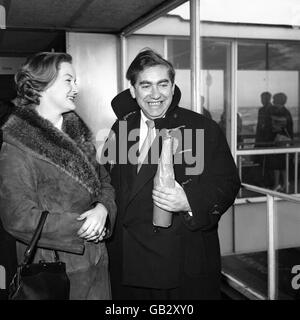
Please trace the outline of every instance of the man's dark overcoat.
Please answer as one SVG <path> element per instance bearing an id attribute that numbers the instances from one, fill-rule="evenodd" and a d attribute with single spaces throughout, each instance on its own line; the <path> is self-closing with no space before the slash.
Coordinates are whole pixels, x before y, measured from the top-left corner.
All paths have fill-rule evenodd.
<path id="1" fill-rule="evenodd" d="M 121 93 L 112 101 L 113 108 L 119 119 L 114 124 L 107 144 L 104 149 L 102 160 L 108 162 L 106 166 L 111 173 L 112 183 L 116 191 L 118 211 L 116 227 L 113 236 L 108 243 L 113 297 L 117 298 L 120 291 L 120 284 L 148 288 L 166 289 L 180 287 L 182 291 L 182 297 L 212 299 L 219 297 L 220 275 L 220 252 L 217 228 L 220 217 L 233 203 L 240 186 L 240 182 L 234 161 L 225 138 L 218 125 L 213 121 L 201 115 L 177 106 L 181 95 L 180 90 L 176 87 L 172 102 L 164 118 L 155 120 L 155 127 L 159 130 L 166 128 L 179 128 L 184 141 L 185 134 L 193 132 L 192 139 L 187 139 L 188 143 L 179 143 L 174 156 L 174 168 L 176 181 L 183 187 L 192 210 L 192 216 L 187 212 L 174 213 L 171 227 L 167 228 L 154 227 L 152 223 L 153 204 L 152 199 L 153 179 L 157 169 L 157 164 L 144 164 L 137 175 L 137 165 L 132 163 L 122 164 L 124 160 L 124 152 L 132 155 L 132 151 L 137 141 L 128 141 L 123 129 L 126 124 L 128 133 L 135 129 L 139 130 L 140 120 L 140 110 L 135 100 L 130 97 L 129 89 Z M 191 152 L 192 148 L 194 156 L 198 152 L 198 162 L 204 156 L 203 171 L 198 174 L 189 174 L 185 169 L 193 168 L 196 164 L 188 164 L 184 155 Z M 196 129 L 203 129 L 204 139 L 196 139 Z M 109 153 L 116 146 L 116 158 L 110 158 Z"/>

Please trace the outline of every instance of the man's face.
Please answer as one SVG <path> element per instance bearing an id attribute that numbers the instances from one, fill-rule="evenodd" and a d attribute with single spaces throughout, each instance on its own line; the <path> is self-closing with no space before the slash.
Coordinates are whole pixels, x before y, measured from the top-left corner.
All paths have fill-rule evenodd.
<path id="1" fill-rule="evenodd" d="M 163 65 L 158 65 L 151 67 L 147 68 L 138 74 L 137 80 L 134 86 L 131 86 L 130 91 L 133 98 L 135 98 L 138 104 L 144 113 L 146 117 L 150 119 L 154 119 L 163 117 L 171 104 L 174 92 L 175 85 L 171 83 L 167 67 Z"/>

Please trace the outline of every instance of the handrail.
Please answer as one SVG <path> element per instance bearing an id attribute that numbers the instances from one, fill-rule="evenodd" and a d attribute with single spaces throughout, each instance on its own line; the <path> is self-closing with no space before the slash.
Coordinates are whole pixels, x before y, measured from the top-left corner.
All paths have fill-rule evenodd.
<path id="1" fill-rule="evenodd" d="M 252 155 L 257 155 L 278 154 L 285 154 L 286 175 L 285 180 L 285 191 L 288 195 L 289 191 L 289 158 L 290 154 L 294 154 L 294 164 L 298 164 L 298 159 L 299 159 L 298 155 L 300 151 L 300 149 L 298 148 L 283 148 L 279 149 L 263 149 L 256 151 L 258 150 L 250 150 L 251 152 L 244 150 L 240 152 L 237 151 L 236 154 L 238 165 L 239 174 L 242 181 L 242 158 L 243 156 Z M 294 194 L 298 194 L 298 165 L 295 165 L 294 168 Z M 240 189 L 239 195 L 242 196 L 241 191 Z"/>
<path id="2" fill-rule="evenodd" d="M 236 151 L 236 155 L 240 156 L 247 155 L 258 155 L 277 154 L 292 153 L 296 153 L 300 151 L 300 147 L 294 147 L 296 146 L 292 147 L 284 147 L 278 148 L 280 147 L 274 148 L 268 148 L 264 149 L 260 148 L 242 149 L 237 149 Z"/>
<path id="3" fill-rule="evenodd" d="M 268 243 L 268 300 L 276 300 L 276 253 L 275 244 L 276 234 L 275 236 L 276 228 L 276 217 L 274 207 L 274 201 L 275 197 L 294 202 L 300 203 L 300 198 L 293 195 L 289 195 L 279 192 L 259 187 L 243 183 L 242 182 L 242 187 L 248 190 L 264 194 L 267 196 L 267 209 Z"/>
<path id="4" fill-rule="evenodd" d="M 249 191 L 253 191 L 259 193 L 266 194 L 264 195 L 269 195 L 274 197 L 281 198 L 285 200 L 292 201 L 298 203 L 300 203 L 300 197 L 283 193 L 268 189 L 247 184 L 243 183 L 242 182 L 242 187 L 249 190 Z"/>

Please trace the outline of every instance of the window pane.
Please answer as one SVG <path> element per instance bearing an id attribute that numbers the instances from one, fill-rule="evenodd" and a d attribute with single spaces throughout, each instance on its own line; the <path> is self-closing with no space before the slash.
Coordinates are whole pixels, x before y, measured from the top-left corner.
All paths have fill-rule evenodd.
<path id="1" fill-rule="evenodd" d="M 173 64 L 176 72 L 176 77 L 175 81 L 181 91 L 182 96 L 181 97 L 180 106 L 189 109 L 191 108 L 191 95 L 190 72 L 190 41 L 188 37 L 179 39 L 177 38 L 172 38 L 167 40 L 167 57 L 169 61 Z"/>
<path id="2" fill-rule="evenodd" d="M 238 149 L 264 148 L 277 149 L 299 146 L 299 93 L 300 45 L 286 42 L 250 41 L 241 41 L 238 45 L 238 113 L 241 119 L 242 125 L 241 135 L 238 139 Z M 256 173 L 261 172 L 260 179 L 256 175 L 251 177 L 248 183 L 270 188 L 285 192 L 293 192 L 294 188 L 295 176 L 287 171 L 287 166 L 293 170 L 296 163 L 292 162 L 294 154 L 286 161 L 286 153 L 261 156 L 251 156 L 251 161 L 256 169 Z M 241 172 L 249 170 L 250 164 L 247 169 L 242 167 Z"/>
<path id="3" fill-rule="evenodd" d="M 238 48 L 238 102 L 239 110 L 243 123 L 242 140 L 239 147 L 244 148 L 243 139 L 247 139 L 246 144 L 250 142 L 256 142 L 255 147 L 282 147 L 282 143 L 277 143 L 279 138 L 273 125 L 272 119 L 268 119 L 267 107 L 272 105 L 283 106 L 281 113 L 277 108 L 268 111 L 283 114 L 279 117 L 286 118 L 287 126 L 283 127 L 281 133 L 287 136 L 287 140 L 294 137 L 296 142 L 298 142 L 299 130 L 299 81 L 300 59 L 300 45 L 283 43 L 270 43 L 240 42 Z M 290 116 L 292 119 L 292 124 L 288 122 Z"/>
<path id="4" fill-rule="evenodd" d="M 213 119 L 218 122 L 226 135 L 230 144 L 230 129 L 231 131 L 230 110 L 231 101 L 230 92 L 230 41 L 206 39 L 202 39 L 201 43 L 202 55 L 201 85 L 200 90 L 202 96 L 201 100 L 204 115 Z M 191 103 L 190 70 L 190 38 L 175 39 L 169 38 L 167 42 L 168 59 L 172 62 L 176 70 L 176 82 L 180 88 L 182 93 L 182 97 L 180 105 L 190 109 Z"/>
<path id="5" fill-rule="evenodd" d="M 231 43 L 230 41 L 211 39 L 202 39 L 202 54 L 201 87 L 203 114 L 215 120 L 220 126 L 230 143 L 231 119 L 231 99 L 230 90 L 231 86 L 230 79 L 230 65 Z"/>
<path id="6" fill-rule="evenodd" d="M 169 39 L 168 42 L 168 58 L 169 60 L 173 65 L 176 70 L 183 69 L 189 70 L 190 68 L 190 41 L 187 39 Z"/>

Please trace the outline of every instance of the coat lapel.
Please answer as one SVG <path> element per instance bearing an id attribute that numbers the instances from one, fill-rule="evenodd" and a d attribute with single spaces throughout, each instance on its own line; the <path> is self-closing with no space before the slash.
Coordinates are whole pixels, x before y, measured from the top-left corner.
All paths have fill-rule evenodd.
<path id="1" fill-rule="evenodd" d="M 176 127 L 176 121 L 170 119 L 173 119 L 173 114 L 172 116 L 168 116 L 164 118 L 158 119 L 155 122 L 155 126 L 158 131 L 151 147 L 148 153 L 148 160 L 149 158 L 149 154 L 153 155 L 152 156 L 151 163 L 147 164 L 143 164 L 139 172 L 133 182 L 133 187 L 132 187 L 130 195 L 128 199 L 127 207 L 130 203 L 141 190 L 149 181 L 149 180 L 153 179 L 157 171 L 158 162 L 160 155 L 162 147 L 162 136 L 158 132 L 164 135 L 163 129 Z M 135 173 L 137 168 L 135 167 Z M 178 117 L 176 115 L 175 119 Z"/>
<path id="2" fill-rule="evenodd" d="M 159 155 L 159 153 L 155 152 L 153 152 L 154 157 L 152 160 L 153 163 L 149 163 L 145 164 L 142 165 L 138 174 L 136 174 L 136 177 L 134 181 L 132 190 L 129 199 L 128 204 L 130 203 L 143 187 L 146 183 L 148 183 L 151 178 L 152 180 L 155 174 L 156 174 Z M 159 142 L 159 136 L 156 136 L 156 137 L 148 153 L 148 159 L 151 154 L 151 150 L 154 148 L 157 149 L 157 145 Z M 137 168 L 136 167 L 135 165 L 135 171 Z"/>
<path id="3" fill-rule="evenodd" d="M 122 170 L 120 171 L 121 179 L 124 188 L 123 188 L 122 198 L 124 199 L 125 205 L 128 203 L 133 185 L 137 177 L 136 170 L 137 172 L 137 164 L 131 162 L 128 157 L 130 151 L 139 141 L 139 132 L 138 135 L 138 139 L 132 141 L 128 139 L 129 135 L 132 130 L 139 130 L 140 122 L 140 114 L 141 113 L 137 112 L 128 119 L 126 119 L 127 123 L 127 129 L 126 136 L 121 133 L 119 127 L 119 145 L 127 143 L 126 154 L 126 159 L 127 163 L 125 165 L 121 165 Z M 121 152 L 120 147 L 118 146 L 119 153 Z M 120 153 L 119 155 L 119 162 L 120 160 Z M 126 143 L 124 140 L 121 139 L 126 139 Z"/>
<path id="4" fill-rule="evenodd" d="M 137 194 L 148 181 L 153 177 L 156 172 L 157 165 L 146 164 L 142 165 L 142 167 L 137 175 L 137 155 L 134 155 L 134 163 L 127 158 L 128 164 L 123 167 L 122 174 L 122 178 L 121 176 L 122 181 L 126 181 L 127 187 L 125 187 L 125 194 L 126 192 L 125 201 L 125 207 L 127 207 Z M 128 141 L 129 134 L 133 130 L 140 130 L 140 118 L 141 120 L 140 112 L 136 112 L 134 116 L 127 120 L 127 156 L 133 151 L 132 147 L 139 142 L 140 133 L 138 131 L 138 139 L 133 141 Z"/>

